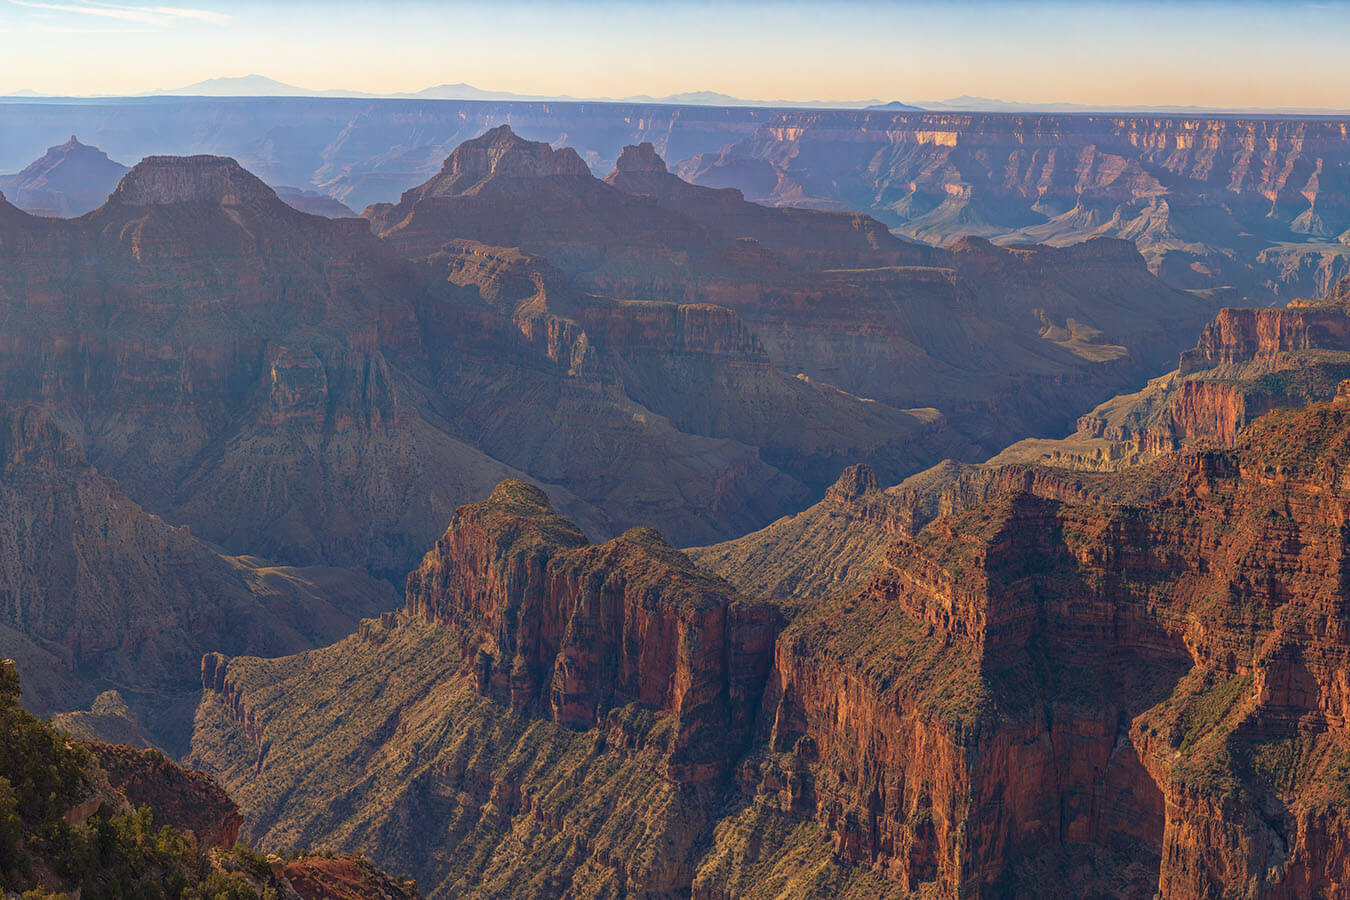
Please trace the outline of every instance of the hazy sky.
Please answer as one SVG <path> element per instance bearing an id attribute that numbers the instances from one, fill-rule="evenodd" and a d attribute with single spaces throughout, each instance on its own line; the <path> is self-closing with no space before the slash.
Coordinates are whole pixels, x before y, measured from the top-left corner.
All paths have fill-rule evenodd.
<path id="1" fill-rule="evenodd" d="M 310 88 L 341 88 L 381 92 L 412 91 L 440 83 L 467 82 L 484 89 L 593 97 L 712 90 L 759 99 L 866 99 L 937 100 L 964 94 L 1034 102 L 1065 101 L 1104 105 L 1191 104 L 1210 106 L 1350 108 L 1350 2 L 1161 3 L 971 2 L 928 4 L 897 2 L 788 3 L 686 2 L 579 3 L 496 0 L 471 4 L 361 0 L 271 3 L 222 0 L 162 0 L 164 6 L 86 0 L 0 0 L 0 93 L 30 88 L 46 93 L 132 93 L 176 87 L 212 77 L 256 73 Z"/>

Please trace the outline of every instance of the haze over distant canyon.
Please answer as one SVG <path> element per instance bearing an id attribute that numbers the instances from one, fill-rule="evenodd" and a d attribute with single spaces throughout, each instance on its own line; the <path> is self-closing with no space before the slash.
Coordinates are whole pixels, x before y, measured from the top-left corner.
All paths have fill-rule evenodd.
<path id="1" fill-rule="evenodd" d="M 319 193 L 357 212 L 374 203 L 391 201 L 432 174 L 457 143 L 497 123 L 508 123 L 525 137 L 573 146 L 596 175 L 607 173 L 624 142 L 650 141 L 677 174 L 698 185 L 738 188 L 748 199 L 773 205 L 867 212 L 903 236 L 939 245 L 970 234 L 1005 244 L 1028 242 L 1062 245 L 1101 235 L 1131 240 L 1144 253 L 1151 270 L 1176 287 L 1221 291 L 1226 298 L 1259 304 L 1319 294 L 1350 270 L 1350 209 L 1346 202 L 1350 152 L 1346 118 L 1211 117 L 790 110 L 625 103 L 546 103 L 298 98 L 151 99 L 0 104 L 7 139 L 0 140 L 0 168 L 16 171 L 73 133 L 120 162 L 159 152 L 231 155 L 272 185 Z M 116 172 L 106 168 L 98 184 L 110 192 Z M 48 209 L 35 197 L 27 208 Z"/>

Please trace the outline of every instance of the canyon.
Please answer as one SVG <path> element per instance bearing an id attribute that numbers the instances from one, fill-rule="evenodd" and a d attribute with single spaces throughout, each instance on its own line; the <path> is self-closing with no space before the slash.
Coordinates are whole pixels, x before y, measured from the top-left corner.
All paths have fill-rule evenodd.
<path id="1" fill-rule="evenodd" d="M 456 145 L 504 122 L 527 138 L 573 147 L 597 175 L 611 171 L 624 145 L 650 142 L 684 179 L 715 188 L 730 187 L 772 205 L 866 212 L 900 233 L 941 245 L 970 234 L 1001 242 L 1073 243 L 1098 234 L 1136 242 L 1152 270 L 1177 287 L 1224 291 L 1226 302 L 1261 305 L 1320 295 L 1350 270 L 1346 119 L 1341 118 L 1178 115 L 968 113 L 870 110 L 788 110 L 626 103 L 387 100 L 323 98 L 157 98 L 0 102 L 0 171 L 16 171 L 71 133 L 83 135 L 116 159 L 134 160 L 156 153 L 209 153 L 234 157 L 269 183 L 322 192 L 357 210 L 394 198 L 433 175 Z"/>
<path id="2" fill-rule="evenodd" d="M 74 886 L 82 875 L 48 866 L 47 821 L 137 833 L 130 808 L 142 804 L 185 834 L 197 873 L 310 896 L 766 898 L 951 896 L 1334 897 L 1348 884 L 1345 527 L 1350 507 L 1350 281 L 1337 266 L 1344 162 L 1334 123 L 631 107 L 651 119 L 615 121 L 617 105 L 193 101 L 124 102 L 128 125 L 189 109 L 181 131 L 228 143 L 275 113 L 296 121 L 240 154 L 283 190 L 226 155 L 146 156 L 81 213 L 78 174 L 117 164 L 73 138 L 33 165 L 0 206 L 0 649 L 0 720 L 51 750 L 54 805 L 19 816 L 31 884 Z M 326 182 L 284 141 L 340 122 L 350 126 Z M 1189 202 L 1233 225 L 1209 246 L 1170 230 L 1162 211 Z M 376 181 L 358 157 L 387 138 L 391 108 L 411 138 Z M 0 110 L 64 125 L 108 103 Z M 1289 244 L 1286 278 L 1261 269 L 1259 241 Z M 357 205 L 356 193 L 415 174 L 397 199 Z M 531 140 L 585 112 L 578 134 Z M 1106 228 L 1089 205 L 1115 204 Z"/>
<path id="3" fill-rule="evenodd" d="M 642 530 L 595 547 L 531 485 L 506 481 L 481 503 L 463 507 L 408 582 L 405 605 L 323 651 L 279 659 L 207 657 L 190 759 L 240 794 L 246 822 L 271 842 L 327 839 L 409 865 L 436 896 L 565 896 L 566 888 L 657 896 L 1016 896 L 1038 891 L 1169 898 L 1337 896 L 1348 875 L 1342 845 L 1350 795 L 1345 784 L 1343 569 L 1350 383 L 1311 381 L 1265 414 L 1180 436 L 1154 455 L 1107 471 L 1056 457 L 1030 463 L 944 464 L 887 490 L 867 466 L 848 468 L 817 507 L 744 539 L 683 554 Z M 1288 373 L 1304 364 L 1337 366 L 1345 351 L 1345 284 L 1319 302 L 1275 310 L 1223 310 L 1181 361 L 1184 373 L 1226 383 L 1234 365 Z M 410 843 L 387 823 L 408 815 L 434 815 L 457 826 Z"/>
<path id="4" fill-rule="evenodd" d="M 1258 896 L 1331 896 L 1347 875 L 1339 847 L 1346 821 L 1341 700 L 1345 645 L 1337 629 L 1345 514 L 1342 468 L 1350 407 L 1325 403 L 1260 418 L 1230 451 L 1179 452 L 1129 474 L 1008 473 L 1009 489 L 890 543 L 882 567 L 858 589 L 814 604 L 746 604 L 726 582 L 710 580 L 653 535 L 631 534 L 595 549 L 531 487 L 505 482 L 485 503 L 464 508 L 409 582 L 407 605 L 325 651 L 281 659 L 207 657 L 192 759 L 241 795 L 246 822 L 268 841 L 331 838 L 416 869 L 435 894 L 553 896 L 581 877 L 592 891 L 755 897 L 756 871 L 790 882 L 820 867 L 855 897 L 928 890 L 961 897 L 1024 891 L 1032 884 L 1133 896 L 1196 897 L 1240 889 Z M 412 843 L 387 823 L 411 814 L 462 824 Z M 752 836 L 806 829 L 794 856 Z"/>
<path id="5" fill-rule="evenodd" d="M 749 236 L 714 234 L 688 214 L 590 177 L 572 153 L 566 174 L 528 167 L 535 156 L 569 156 L 500 129 L 462 147 L 445 165 L 451 173 L 487 143 L 513 146 L 502 169 L 482 172 L 471 198 L 501 222 L 528 210 L 533 235 L 490 233 L 463 220 L 447 229 L 434 213 L 459 187 L 419 205 L 407 223 L 377 239 L 364 221 L 304 216 L 230 159 L 151 157 L 131 169 L 101 208 L 74 220 L 37 217 L 0 203 L 0 288 L 8 316 L 0 385 L 11 402 L 42 405 L 81 444 L 90 462 L 142 505 L 235 553 L 305 565 L 355 566 L 400 579 L 458 505 L 509 476 L 550 484 L 556 501 L 596 537 L 650 524 L 684 545 L 736 536 L 800 506 L 858 460 L 895 481 L 946 456 L 986 455 L 1014 436 L 1066 427 L 1080 410 L 1156 370 L 1210 314 L 1207 303 L 1158 283 L 1127 245 L 1106 241 L 1067 250 L 1001 250 L 985 245 L 938 251 L 894 239 L 865 217 L 766 209 L 720 194 L 773 252 Z M 643 236 L 631 259 L 652 270 L 690 256 L 688 292 L 585 264 L 586 241 L 568 211 L 580 196 L 594 202 L 593 248 L 622 228 Z M 802 250 L 822 225 L 833 229 L 829 250 Z M 666 184 L 705 201 L 708 193 L 668 177 Z M 398 213 L 372 213 L 377 226 Z"/>
<path id="6" fill-rule="evenodd" d="M 889 484 L 947 457 L 978 458 L 1031 429 L 1066 426 L 1078 410 L 1145 373 L 1208 315 L 1206 303 L 1160 284 L 1124 244 L 1074 251 L 935 250 L 895 238 L 867 216 L 765 208 L 675 179 L 649 145 L 629 148 L 613 185 L 592 177 L 575 155 L 496 130 L 456 151 L 444 166 L 453 185 L 428 189 L 430 215 L 417 205 L 402 228 L 381 239 L 366 220 L 302 214 L 231 159 L 151 156 L 126 172 L 101 206 L 73 220 L 32 215 L 0 199 L 0 423 L 4 429 L 4 650 L 28 672 L 28 706 L 81 735 L 182 752 L 202 653 L 282 655 L 329 643 L 398 601 L 388 582 L 400 582 L 459 506 L 511 477 L 546 486 L 554 502 L 596 540 L 652 526 L 677 544 L 705 544 L 742 535 L 811 503 L 851 464 L 864 463 Z M 615 269 L 578 263 L 602 244 L 631 247 L 635 266 L 684 259 L 697 294 L 632 297 Z M 530 223 L 530 234 L 486 233 L 462 217 L 445 227 L 435 210 L 466 195 L 490 221 Z M 907 294 L 910 312 L 878 321 L 859 301 L 853 278 L 871 279 L 883 310 Z M 876 398 L 858 392 L 883 386 L 897 345 L 910 381 Z M 756 287 L 768 273 L 797 294 L 789 305 Z M 840 356 L 837 337 L 870 332 L 864 351 Z M 583 197 L 596 223 L 585 235 L 570 212 Z M 72 141 L 52 172 L 92 155 Z M 1013 405 L 1008 398 L 1032 385 L 1044 403 Z M 1048 316 L 1073 321 L 1074 332 L 1047 330 Z M 942 311 L 951 302 L 971 307 L 957 323 Z M 793 309 L 807 295 L 830 315 Z M 962 357 L 983 357 L 982 369 L 954 368 Z"/>
<path id="7" fill-rule="evenodd" d="M 523 139 L 504 125 L 456 149 L 437 177 L 404 195 L 398 204 L 372 206 L 366 212 L 377 234 L 406 256 L 439 265 L 438 250 L 452 239 L 516 246 L 545 257 L 585 289 L 606 295 L 687 304 L 712 304 L 732 310 L 758 338 L 775 367 L 898 408 L 937 407 L 952 429 L 987 455 L 1024 435 L 1062 432 L 1091 401 L 1143 380 L 1171 363 L 1183 335 L 1190 336 L 1213 309 L 1200 298 L 1168 288 L 1147 272 L 1140 256 L 1125 242 L 1101 239 L 1064 249 L 1033 247 L 1005 250 L 975 239 L 936 249 L 897 239 L 869 216 L 770 208 L 749 203 L 734 191 L 716 191 L 688 184 L 670 173 L 651 145 L 629 146 L 605 181 L 594 179 L 574 152 Z"/>
<path id="8" fill-rule="evenodd" d="M 882 563 L 884 550 L 898 536 L 913 537 L 939 517 L 984 501 L 1015 484 L 1030 471 L 1125 472 L 1181 450 L 1232 448 L 1241 429 L 1268 412 L 1336 400 L 1350 374 L 1350 280 L 1349 276 L 1317 301 L 1297 300 L 1282 308 L 1223 308 L 1201 333 L 1196 346 L 1180 353 L 1175 370 L 1150 380 L 1142 390 L 1116 396 L 1079 417 L 1074 431 L 1063 438 L 1021 439 L 980 464 L 949 460 L 888 487 L 868 465 L 851 466 L 817 504 L 738 539 L 686 550 L 701 567 L 726 577 L 752 593 L 785 601 L 795 597 L 824 597 L 872 575 Z"/>

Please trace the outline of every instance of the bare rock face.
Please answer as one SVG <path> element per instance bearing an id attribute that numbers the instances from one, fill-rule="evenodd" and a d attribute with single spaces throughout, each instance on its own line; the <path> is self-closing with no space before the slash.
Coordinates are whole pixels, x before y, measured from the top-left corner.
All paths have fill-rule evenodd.
<path id="1" fill-rule="evenodd" d="M 1090 478 L 1099 499 L 1020 491 L 997 496 L 895 543 L 882 570 L 860 594 L 794 621 L 777 645 L 773 747 L 759 773 L 783 809 L 813 815 L 835 833 L 837 852 L 881 868 L 912 888 L 935 879 L 944 891 L 977 893 L 1017 885 L 1095 847 L 1131 847 L 1121 858 L 1097 862 L 1122 878 L 1131 861 L 1156 860 L 1144 887 L 1168 898 L 1202 897 L 1241 885 L 1254 896 L 1298 896 L 1343 882 L 1347 860 L 1337 852 L 1350 810 L 1328 767 L 1344 745 L 1338 671 L 1347 650 L 1340 632 L 1307 627 L 1339 604 L 1341 474 L 1345 417 L 1337 406 L 1317 405 L 1306 410 L 1270 413 L 1241 434 L 1234 452 L 1173 456 L 1128 474 Z M 1277 747 L 1300 747 L 1314 759 L 1298 770 L 1269 768 Z M 783 774 L 804 768 L 809 775 L 783 786 Z M 1288 520 L 1267 517 L 1270 508 L 1289 509 Z"/>
<path id="2" fill-rule="evenodd" d="M 844 501 L 852 501 L 879 490 L 879 484 L 875 471 L 866 465 L 858 464 L 847 468 L 832 487 L 828 495 Z"/>
<path id="3" fill-rule="evenodd" d="M 1184 375 L 1200 369 L 1255 361 L 1272 357 L 1278 354 L 1318 348 L 1350 347 L 1350 317 L 1339 304 L 1306 308 L 1250 309 L 1225 309 L 1203 332 L 1196 348 L 1183 354 L 1179 371 Z"/>
<path id="4" fill-rule="evenodd" d="M 555 176 L 590 176 L 590 170 L 572 148 L 554 149 L 545 143 L 528 141 L 517 136 L 506 124 L 487 131 L 479 138 L 462 143 L 445 162 L 440 176 L 434 180 L 433 194 L 453 195 L 471 193 L 489 178 L 537 178 Z"/>
<path id="5" fill-rule="evenodd" d="M 621 174 L 644 173 L 667 173 L 667 167 L 664 161 L 657 153 L 651 142 L 643 142 L 636 145 L 627 145 L 621 151 L 615 165 L 615 172 Z"/>
<path id="6" fill-rule="evenodd" d="M 107 774 L 110 784 L 122 793 L 133 806 L 150 806 L 155 812 L 155 824 L 192 832 L 202 846 L 232 848 L 238 839 L 243 820 L 237 806 L 214 780 L 202 773 L 182 768 L 156 750 L 138 750 L 124 746 L 94 742 L 86 743 L 98 764 Z"/>
<path id="7" fill-rule="evenodd" d="M 230 158 L 210 156 L 177 157 L 151 156 L 135 166 L 122 180 L 110 198 L 111 202 L 133 206 L 147 206 L 192 203 L 211 203 L 229 206 L 276 200 L 276 193 Z"/>
<path id="8" fill-rule="evenodd" d="M 591 547 L 576 528 L 552 510 L 543 492 L 522 482 L 503 482 L 485 503 L 462 508 L 437 546 L 408 578 L 408 613 L 456 627 L 466 636 L 461 653 L 473 663 L 480 688 L 521 708 L 543 707 L 559 723 L 584 730 L 602 722 L 609 710 L 633 701 L 673 714 L 680 724 L 673 740 L 670 770 L 676 780 L 699 782 L 719 777 L 745 735 L 768 664 L 778 616 L 770 607 L 737 598 L 728 585 L 702 573 L 651 529 L 634 529 L 605 545 Z"/>
<path id="9" fill-rule="evenodd" d="M 406 610 L 366 622 L 351 638 L 311 656 L 266 660 L 207 654 L 202 663 L 203 696 L 191 758 L 241 794 L 249 829 L 267 844 L 302 821 L 325 835 L 340 818 L 374 837 L 359 848 L 398 869 L 411 870 L 432 896 L 553 896 L 569 884 L 600 892 L 687 892 L 697 851 L 730 784 L 733 762 L 749 743 L 781 616 L 773 607 L 738 596 L 725 582 L 701 572 L 650 529 L 634 529 L 605 544 L 593 545 L 530 484 L 506 480 L 486 501 L 464 507 L 409 581 Z M 379 836 L 403 832 L 392 820 L 408 815 L 426 822 L 456 819 L 462 826 L 449 838 L 441 828 L 420 828 L 391 844 Z M 292 714 L 342 671 L 349 686 L 305 716 Z M 296 791 L 282 809 L 270 806 L 269 786 L 286 783 Z M 335 817 L 318 812 L 340 794 L 359 799 Z M 305 744 L 318 751 L 312 764 L 303 761 Z M 352 756 L 352 739 L 367 747 Z M 536 849 L 522 855 L 520 839 Z"/>

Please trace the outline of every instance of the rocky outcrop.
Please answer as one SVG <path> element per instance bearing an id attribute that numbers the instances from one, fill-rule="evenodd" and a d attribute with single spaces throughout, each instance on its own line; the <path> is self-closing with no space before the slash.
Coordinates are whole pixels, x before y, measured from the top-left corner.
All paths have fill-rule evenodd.
<path id="1" fill-rule="evenodd" d="M 1301 350 L 1350 348 L 1350 317 L 1339 304 L 1306 308 L 1252 309 L 1224 309 L 1202 334 L 1196 348 L 1182 354 L 1179 371 L 1184 374 L 1216 366 L 1251 362 Z"/>
<path id="2" fill-rule="evenodd" d="M 507 124 L 486 131 L 479 139 L 461 144 L 444 163 L 439 177 L 434 180 L 427 196 L 448 196 L 471 193 L 491 178 L 540 178 L 558 176 L 590 177 L 590 170 L 573 149 L 565 147 L 555 150 L 546 143 L 526 141 L 517 136 Z"/>
<path id="3" fill-rule="evenodd" d="M 140 749 L 154 748 L 154 740 L 145 733 L 137 715 L 117 690 L 111 689 L 99 694 L 90 705 L 89 709 L 56 714 L 51 717 L 52 724 L 63 732 L 81 740 L 123 745 Z"/>
<path id="4" fill-rule="evenodd" d="M 243 820 L 236 805 L 216 782 L 202 773 L 182 768 L 169 760 L 158 750 L 137 750 L 124 746 L 94 742 L 86 744 L 113 787 L 122 793 L 134 807 L 148 806 L 155 810 L 156 823 L 195 834 L 200 845 L 231 849 L 237 840 Z"/>
<path id="5" fill-rule="evenodd" d="M 1080 846 L 1132 848 L 1110 866 L 1155 859 L 1153 884 L 1163 897 L 1197 897 L 1242 889 L 1254 896 L 1298 896 L 1343 883 L 1346 858 L 1336 851 L 1348 812 L 1327 786 L 1344 742 L 1338 670 L 1347 651 L 1338 631 L 1309 624 L 1337 614 L 1344 515 L 1338 446 L 1349 423 L 1338 407 L 1319 405 L 1306 411 L 1270 413 L 1240 435 L 1236 452 L 1176 456 L 1121 476 L 1093 476 L 1093 491 L 1052 498 L 1037 486 L 995 496 L 892 546 L 884 568 L 861 593 L 796 620 L 780 640 L 770 695 L 776 696 L 771 748 L 751 783 L 794 814 L 813 816 L 835 834 L 837 851 L 913 887 L 935 880 L 943 891 L 972 896 L 1015 886 L 1032 871 L 1044 877 Z"/>
<path id="6" fill-rule="evenodd" d="M 151 156 L 139 163 L 122 179 L 109 199 L 111 203 L 132 206 L 153 206 L 192 203 L 207 203 L 233 206 L 277 200 L 275 192 L 260 180 L 246 171 L 233 159 L 211 156 L 176 157 L 164 156 Z"/>
<path id="7" fill-rule="evenodd" d="M 358 857 L 339 857 L 308 856 L 285 862 L 280 873 L 291 889 L 303 900 L 419 900 L 416 882 L 393 878 L 378 869 L 368 860 Z"/>
<path id="8" fill-rule="evenodd" d="M 709 236 L 692 220 L 657 206 L 650 199 L 637 198 L 597 180 L 572 149 L 555 150 L 546 143 L 525 140 L 503 125 L 458 146 L 446 161 L 441 172 L 422 185 L 404 193 L 397 204 L 377 204 L 364 211 L 374 230 L 407 257 L 420 258 L 433 254 L 451 239 L 465 238 L 496 246 L 517 247 L 542 255 L 568 272 L 591 267 L 607 260 L 613 265 L 635 268 L 652 265 L 664 271 L 676 269 L 688 259 L 688 252 L 705 253 Z"/>
<path id="9" fill-rule="evenodd" d="M 728 585 L 701 573 L 650 529 L 635 529 L 605 545 L 590 547 L 576 527 L 553 511 L 542 491 L 521 482 L 503 482 L 485 503 L 462 508 L 436 547 L 408 578 L 407 612 L 452 627 L 464 635 L 460 652 L 472 661 L 479 688 L 517 708 L 543 708 L 558 723 L 583 730 L 601 724 L 611 710 L 634 701 L 674 715 L 679 725 L 672 740 L 671 777 L 684 783 L 718 779 L 743 742 L 766 670 L 779 618 L 772 608 L 737 597 Z"/>

